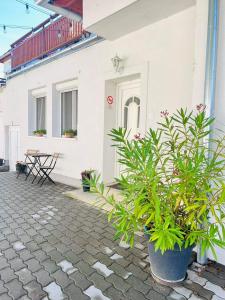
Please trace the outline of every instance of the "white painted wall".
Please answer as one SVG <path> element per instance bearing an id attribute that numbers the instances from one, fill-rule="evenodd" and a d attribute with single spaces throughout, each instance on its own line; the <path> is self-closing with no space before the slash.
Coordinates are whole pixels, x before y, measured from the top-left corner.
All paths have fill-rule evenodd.
<path id="1" fill-rule="evenodd" d="M 84 0 L 84 9 L 83 20 L 84 28 L 91 32 L 93 32 L 109 40 L 114 40 L 151 24 L 161 21 L 190 7 L 195 5 L 196 0 L 156 0 L 143 0 L 135 1 L 131 0 L 113 1 L 96 0 L 92 1 L 88 0 Z"/>
<path id="2" fill-rule="evenodd" d="M 80 177 L 80 173 L 83 169 L 90 168 L 99 170 L 107 181 L 111 181 L 113 177 L 114 163 L 112 151 L 105 137 L 109 130 L 115 122 L 115 116 L 112 112 L 116 109 L 116 98 L 113 109 L 105 105 L 107 93 L 112 93 L 113 85 L 105 82 L 121 81 L 136 74 L 141 77 L 142 95 L 142 116 L 146 121 L 146 127 L 155 126 L 160 119 L 160 111 L 166 109 L 172 112 L 179 106 L 191 106 L 192 100 L 194 52 L 195 44 L 195 8 L 194 6 L 182 12 L 111 42 L 105 41 L 75 53 L 68 55 L 19 75 L 9 80 L 3 94 L 4 106 L 4 125 L 20 125 L 21 137 L 21 159 L 23 159 L 23 153 L 29 148 L 39 149 L 44 152 L 59 152 L 63 154 L 63 158 L 59 160 L 55 173 L 75 179 Z M 55 98 L 54 85 L 59 82 L 69 80 L 77 77 L 79 82 L 78 117 L 78 138 L 72 139 L 52 138 L 52 102 Z M 39 138 L 28 135 L 28 97 L 29 91 L 45 86 L 47 101 L 47 129 L 48 133 L 46 138 Z M 115 73 L 112 66 L 111 59 L 117 52 L 124 60 L 124 70 L 122 74 Z"/>
<path id="3" fill-rule="evenodd" d="M 93 0 L 83 0 L 84 21 L 84 27 L 88 27 L 101 20 L 108 17 L 108 16 L 113 14 L 127 6 L 137 1 L 138 0 L 115 0 L 111 1 Z"/>

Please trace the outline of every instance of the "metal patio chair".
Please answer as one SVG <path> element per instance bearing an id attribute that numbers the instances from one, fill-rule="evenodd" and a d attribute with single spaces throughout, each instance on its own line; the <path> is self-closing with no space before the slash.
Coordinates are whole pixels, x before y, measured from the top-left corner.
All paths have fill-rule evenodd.
<path id="1" fill-rule="evenodd" d="M 48 166 L 44 165 L 45 166 L 40 166 L 40 175 L 41 177 L 38 182 L 39 184 L 41 181 L 41 187 L 47 179 L 52 183 L 55 184 L 55 183 L 50 176 L 50 175 L 54 169 L 56 165 L 58 159 L 60 155 L 60 153 L 54 153 L 52 156 L 52 158 L 49 165 Z"/>
<path id="2" fill-rule="evenodd" d="M 23 162 L 19 162 L 19 163 L 21 166 L 22 167 L 18 169 L 17 174 L 17 178 L 23 173 L 26 167 L 25 179 L 26 181 L 31 174 L 34 175 L 33 170 L 35 165 L 35 161 L 32 157 L 32 155 L 39 153 L 41 151 L 34 149 L 28 149 L 25 154 L 25 160 Z"/>

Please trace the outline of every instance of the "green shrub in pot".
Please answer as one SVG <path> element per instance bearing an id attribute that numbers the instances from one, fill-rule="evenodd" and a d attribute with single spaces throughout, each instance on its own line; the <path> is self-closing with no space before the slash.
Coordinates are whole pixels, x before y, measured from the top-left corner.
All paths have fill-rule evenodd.
<path id="1" fill-rule="evenodd" d="M 167 111 L 161 112 L 162 122 L 158 123 L 158 129 L 150 129 L 143 138 L 138 133 L 132 140 L 127 131 L 121 128 L 112 130 L 110 135 L 119 155 L 119 162 L 124 170 L 120 178 L 116 179 L 121 188 L 122 200 L 117 200 L 108 190 L 101 181 L 99 175 L 92 176 L 91 183 L 92 191 L 113 207 L 109 213 L 109 218 L 116 230 L 116 238 L 121 238 L 133 246 L 135 232 L 145 229 L 145 234 L 148 238 L 151 269 L 156 278 L 166 282 L 178 282 L 184 279 L 188 263 L 189 257 L 194 246 L 201 243 L 202 255 L 205 250 L 210 249 L 216 259 L 215 246 L 225 247 L 225 228 L 224 224 L 225 216 L 223 208 L 225 201 L 225 183 L 224 179 L 225 161 L 225 154 L 224 150 L 225 138 L 223 133 L 211 130 L 214 121 L 213 117 L 207 117 L 204 105 L 197 105 L 197 112 L 180 109 L 170 116 Z M 171 258 L 176 251 L 176 258 L 174 262 Z M 166 264 L 167 270 L 160 271 Z M 179 270 L 174 270 L 176 264 Z"/>
<path id="2" fill-rule="evenodd" d="M 46 129 L 40 129 L 33 131 L 33 134 L 36 136 L 41 137 L 47 134 L 47 133 Z"/>
<path id="3" fill-rule="evenodd" d="M 77 136 L 77 130 L 69 129 L 65 130 L 63 132 L 64 137 L 71 138 L 75 138 L 73 137 Z"/>

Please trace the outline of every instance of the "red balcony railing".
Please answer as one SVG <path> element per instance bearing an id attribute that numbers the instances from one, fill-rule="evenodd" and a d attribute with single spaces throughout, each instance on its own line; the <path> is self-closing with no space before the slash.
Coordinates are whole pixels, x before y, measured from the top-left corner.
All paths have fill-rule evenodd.
<path id="1" fill-rule="evenodd" d="M 46 27 L 44 27 L 39 31 L 28 36 L 23 40 L 19 40 L 17 44 L 13 44 L 11 53 L 12 63 L 12 69 L 16 69 L 20 66 L 39 58 L 41 58 L 45 55 L 65 45 L 73 42 L 80 39 L 83 33 L 82 24 L 68 19 L 63 17 L 58 19 Z"/>

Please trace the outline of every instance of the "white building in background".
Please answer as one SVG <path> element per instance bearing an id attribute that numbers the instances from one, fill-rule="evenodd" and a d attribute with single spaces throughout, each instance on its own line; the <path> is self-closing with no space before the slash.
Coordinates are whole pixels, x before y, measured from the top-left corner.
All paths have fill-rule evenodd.
<path id="1" fill-rule="evenodd" d="M 215 111 L 219 124 L 225 124 L 225 86 L 223 82 L 225 78 L 224 55 L 225 42 L 224 20 L 225 2 L 214 0 L 116 0 L 112 1 L 94 0 L 52 1 L 40 0 L 36 2 L 69 18 L 66 22 L 57 17 L 54 22 L 37 28 L 37 33 L 23 37 L 12 46 L 10 53 L 2 56 L 0 60 L 6 67 L 6 86 L 0 88 L 0 155 L 9 159 L 11 170 L 15 169 L 15 161 L 24 159 L 24 152 L 28 149 L 38 149 L 42 152 L 59 152 L 63 155 L 58 162 L 54 173 L 55 179 L 75 186 L 83 169 L 94 169 L 100 172 L 106 182 L 113 182 L 113 178 L 118 175 L 119 169 L 110 140 L 107 135 L 113 127 L 128 127 L 134 134 L 138 132 L 142 134 L 150 127 L 155 125 L 160 119 L 160 111 L 167 109 L 172 112 L 181 107 L 194 108 L 197 104 L 205 101 L 206 74 L 208 22 L 209 3 L 219 3 L 218 64 Z M 48 41 L 47 49 L 43 50 L 35 44 L 42 38 L 43 29 L 51 36 Z M 63 129 L 77 129 L 77 138 L 63 138 Z M 37 137 L 33 135 L 33 131 L 40 128 L 48 130 L 45 137 Z M 82 34 L 79 24 L 83 14 L 83 28 L 92 34 Z M 224 264 L 225 254 L 218 250 L 219 261 Z M 33 44 L 39 52 L 31 51 L 31 42 L 37 34 L 38 36 Z"/>

